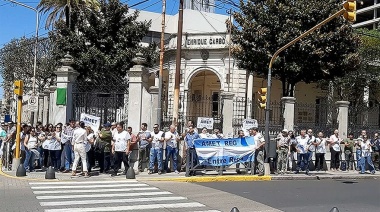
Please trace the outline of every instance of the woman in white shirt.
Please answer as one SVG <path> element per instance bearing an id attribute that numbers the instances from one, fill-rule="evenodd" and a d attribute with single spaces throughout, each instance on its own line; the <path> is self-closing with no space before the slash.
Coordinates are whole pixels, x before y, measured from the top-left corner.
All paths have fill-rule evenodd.
<path id="1" fill-rule="evenodd" d="M 366 168 L 365 164 L 366 162 L 368 163 L 371 174 L 375 174 L 375 169 L 372 160 L 371 156 L 372 150 L 371 146 L 370 139 L 368 139 L 367 135 L 364 135 L 362 141 L 360 141 L 361 153 L 362 153 L 361 162 L 361 167 L 360 174 L 365 174 L 365 168 Z"/>
<path id="2" fill-rule="evenodd" d="M 36 158 L 37 160 L 39 156 L 39 152 L 37 150 L 38 142 L 38 138 L 36 134 L 36 131 L 34 127 L 32 127 L 31 129 L 30 127 L 30 132 L 27 133 L 23 142 L 25 147 L 26 157 L 24 163 L 24 167 L 28 172 L 33 171 L 34 167 L 34 162 Z"/>
<path id="3" fill-rule="evenodd" d="M 316 144 L 317 142 L 316 151 L 316 158 L 315 163 L 316 171 L 319 171 L 324 169 L 324 164 L 326 151 L 327 139 L 322 137 L 324 136 L 322 132 L 319 132 L 318 134 L 318 138 L 316 138 Z"/>
<path id="4" fill-rule="evenodd" d="M 331 150 L 330 148 L 331 154 L 331 160 L 330 167 L 331 171 L 339 170 L 339 166 L 340 158 L 341 151 L 340 144 L 343 140 L 343 139 L 339 137 L 339 133 L 337 129 L 333 132 L 335 133 L 329 137 L 331 138 L 328 140 L 330 144 Z"/>
<path id="5" fill-rule="evenodd" d="M 60 169 L 61 163 L 61 134 L 62 134 L 60 125 L 56 125 L 55 128 L 55 132 L 52 132 L 50 138 L 49 152 L 53 168 L 57 171 Z"/>

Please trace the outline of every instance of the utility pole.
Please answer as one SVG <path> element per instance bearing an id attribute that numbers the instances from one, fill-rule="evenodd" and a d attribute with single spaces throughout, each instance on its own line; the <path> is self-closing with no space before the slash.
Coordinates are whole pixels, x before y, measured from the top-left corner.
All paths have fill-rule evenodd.
<path id="1" fill-rule="evenodd" d="M 164 54 L 165 48 L 164 44 L 165 36 L 165 28 L 166 8 L 166 0 L 162 0 L 162 26 L 160 44 L 160 58 L 159 69 L 160 67 L 159 74 L 159 88 L 158 99 L 157 118 L 157 124 L 161 125 L 162 117 L 162 103 L 163 83 L 163 72 Z"/>
<path id="2" fill-rule="evenodd" d="M 230 90 L 230 85 L 231 65 L 230 59 L 231 57 L 231 35 L 232 19 L 232 11 L 230 8 L 229 13 L 229 24 L 228 28 L 229 32 L 228 34 L 229 34 L 228 53 L 228 70 L 227 81 L 228 85 L 227 89 L 228 87 L 228 93 Z"/>
<path id="3" fill-rule="evenodd" d="M 178 29 L 177 34 L 177 43 L 176 62 L 176 66 L 175 79 L 174 90 L 173 111 L 173 118 L 172 123 L 173 125 L 177 125 L 178 121 L 179 105 L 179 99 L 180 85 L 179 87 L 180 81 L 181 61 L 182 38 L 183 24 L 183 4 L 184 0 L 180 0 L 179 5 Z"/>

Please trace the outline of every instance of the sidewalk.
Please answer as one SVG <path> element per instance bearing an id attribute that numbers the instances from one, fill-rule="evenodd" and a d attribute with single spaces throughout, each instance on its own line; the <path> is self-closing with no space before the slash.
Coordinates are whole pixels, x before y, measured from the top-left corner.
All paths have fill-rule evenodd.
<path id="1" fill-rule="evenodd" d="M 204 174 L 200 173 L 193 177 L 186 177 L 184 171 L 178 174 L 170 173 L 159 175 L 157 173 L 149 175 L 148 172 L 136 173 L 136 180 L 153 181 L 166 181 L 189 182 L 212 182 L 235 181 L 254 181 L 287 180 L 312 180 L 335 179 L 345 179 L 349 180 L 360 179 L 380 179 L 380 172 L 376 172 L 373 176 L 368 172 L 365 174 L 360 174 L 357 172 L 344 172 L 340 171 L 332 172 L 328 171 L 324 172 L 310 172 L 309 176 L 302 172 L 295 174 L 290 173 L 283 175 L 258 176 L 256 175 L 238 175 L 233 171 L 227 171 L 222 174 L 224 175 L 218 175 L 216 171 L 208 171 Z M 55 175 L 56 179 L 45 180 L 45 172 L 40 171 L 27 173 L 27 176 L 23 177 L 16 177 L 16 171 L 4 171 L 0 170 L 0 175 L 7 177 L 18 179 L 33 180 L 60 181 L 67 181 L 79 179 L 86 179 L 82 176 L 72 178 L 70 173 L 66 173 L 56 172 Z M 100 174 L 96 171 L 93 171 L 89 179 L 96 180 L 108 180 L 112 179 L 119 180 L 126 179 L 126 176 L 121 173 L 113 177 L 109 174 Z"/>

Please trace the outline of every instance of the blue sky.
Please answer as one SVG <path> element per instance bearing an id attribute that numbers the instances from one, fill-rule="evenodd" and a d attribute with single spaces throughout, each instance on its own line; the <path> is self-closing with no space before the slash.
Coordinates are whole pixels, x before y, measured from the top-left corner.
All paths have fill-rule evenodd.
<path id="1" fill-rule="evenodd" d="M 9 2 L 5 0 L 0 0 L 0 48 L 10 41 L 15 38 L 19 38 L 23 36 L 27 37 L 31 37 L 35 35 L 36 18 L 36 14 L 33 10 L 22 7 Z M 132 8 L 154 12 L 161 13 L 162 9 L 162 0 L 150 0 Z M 167 0 L 167 14 L 176 14 L 178 10 L 178 0 Z M 44 29 L 46 19 L 46 15 L 42 14 L 40 19 L 39 32 L 40 36 L 47 36 L 47 30 Z M 229 6 L 223 3 L 217 2 L 216 4 L 219 8 L 216 9 L 216 13 L 226 14 L 226 10 L 229 9 Z M 36 7 L 40 1 L 36 0 L 18 0 L 22 3 L 32 7 Z M 121 0 L 129 5 L 133 5 L 137 3 L 144 1 L 142 0 Z M 3 95 L 3 90 L 1 86 L 0 91 L 0 99 Z M 0 78 L 0 82 L 2 82 L 1 76 Z"/>

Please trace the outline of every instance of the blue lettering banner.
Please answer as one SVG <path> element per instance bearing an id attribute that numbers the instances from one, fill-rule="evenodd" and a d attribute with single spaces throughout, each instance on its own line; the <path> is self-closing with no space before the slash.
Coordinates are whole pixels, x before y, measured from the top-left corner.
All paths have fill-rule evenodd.
<path id="1" fill-rule="evenodd" d="M 201 165 L 216 166 L 229 166 L 233 164 L 240 163 L 249 162 L 254 160 L 254 152 L 256 147 L 253 137 L 246 137 L 244 138 L 218 139 L 198 139 L 194 141 L 194 145 L 196 150 L 199 162 Z"/>

